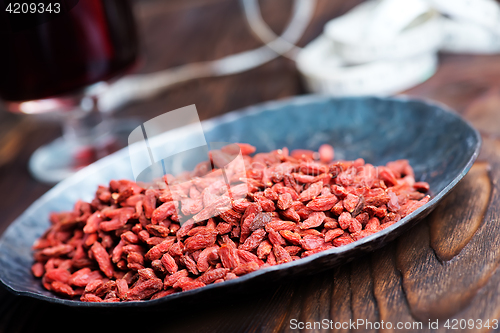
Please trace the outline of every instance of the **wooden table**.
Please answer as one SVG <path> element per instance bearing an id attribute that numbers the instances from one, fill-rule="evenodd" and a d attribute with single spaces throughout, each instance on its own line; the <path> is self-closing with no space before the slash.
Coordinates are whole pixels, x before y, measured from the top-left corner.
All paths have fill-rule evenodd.
<path id="1" fill-rule="evenodd" d="M 474 320 L 475 324 L 488 320 L 492 331 L 493 319 L 500 319 L 500 209 L 499 181 L 500 177 L 500 56 L 442 55 L 438 72 L 427 82 L 406 92 L 410 95 L 438 100 L 454 108 L 473 124 L 482 134 L 484 142 L 479 160 L 460 184 L 431 215 L 406 234 L 379 250 L 333 270 L 312 276 L 288 279 L 251 294 L 209 304 L 198 304 L 188 311 L 170 311 L 166 313 L 103 313 L 61 307 L 31 299 L 17 297 L 0 287 L 0 332 L 40 332 L 54 328 L 67 331 L 92 331 L 191 332 L 243 332 L 294 331 L 293 320 L 306 323 L 325 319 L 342 323 L 361 319 L 375 323 L 385 322 L 384 332 L 397 332 L 405 330 L 387 329 L 388 321 L 395 327 L 398 322 L 417 328 L 414 323 L 423 322 L 423 329 L 411 329 L 407 331 L 430 331 L 429 322 L 439 321 L 439 332 L 444 331 L 446 319 L 455 320 Z M 144 57 L 142 72 L 150 72 L 189 62 L 213 59 L 259 46 L 259 42 L 248 31 L 237 0 L 149 0 L 135 3 Z M 199 80 L 181 85 L 150 101 L 128 106 L 119 113 L 124 116 L 135 116 L 145 120 L 167 111 L 195 103 L 203 120 L 247 105 L 304 93 L 298 74 L 291 60 L 279 58 L 257 69 L 235 76 Z M 57 124 L 0 112 L 0 233 L 36 199 L 51 188 L 33 180 L 26 169 L 28 158 L 37 147 L 61 135 Z M 347 11 L 361 1 L 320 0 L 316 9 L 314 20 L 299 44 L 304 45 L 320 33 L 326 21 Z M 290 12 L 290 0 L 263 1 L 263 15 L 275 31 L 280 32 L 286 23 Z M 490 331 L 483 327 L 469 332 Z M 378 331 L 363 327 L 360 332 Z M 347 328 L 334 331 L 351 331 Z"/>

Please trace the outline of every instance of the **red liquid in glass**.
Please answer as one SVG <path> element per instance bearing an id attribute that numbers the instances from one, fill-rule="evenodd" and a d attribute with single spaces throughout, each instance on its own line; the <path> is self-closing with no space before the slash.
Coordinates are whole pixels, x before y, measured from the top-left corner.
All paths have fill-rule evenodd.
<path id="1" fill-rule="evenodd" d="M 46 98 L 71 92 L 97 82 L 110 79 L 134 64 L 137 54 L 137 41 L 132 10 L 129 2 L 125 0 L 66 0 L 52 1 L 61 3 L 66 11 L 57 15 L 49 14 L 33 18 L 11 15 L 29 15 L 27 14 L 7 14 L 4 10 L 7 5 L 7 1 L 0 0 L 0 44 L 2 49 L 0 53 L 0 98 L 7 101 L 22 101 Z M 24 17 L 29 24 L 23 24 Z"/>

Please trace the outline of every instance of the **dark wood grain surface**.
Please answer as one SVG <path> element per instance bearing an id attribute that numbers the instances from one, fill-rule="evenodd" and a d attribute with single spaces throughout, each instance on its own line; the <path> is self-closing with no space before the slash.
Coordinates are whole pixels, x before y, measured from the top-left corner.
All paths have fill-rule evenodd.
<path id="1" fill-rule="evenodd" d="M 479 130 L 483 137 L 483 147 L 479 160 L 460 184 L 431 215 L 407 233 L 383 248 L 333 270 L 306 277 L 296 277 L 236 296 L 230 296 L 209 304 L 193 304 L 191 308 L 176 309 L 160 312 L 110 312 L 78 310 L 44 303 L 38 300 L 16 297 L 0 286 L 0 332 L 87 331 L 129 332 L 295 332 L 290 321 L 317 322 L 325 319 L 340 323 L 361 320 L 397 324 L 423 322 L 422 329 L 359 329 L 358 332 L 431 332 L 479 332 L 494 331 L 491 320 L 500 318 L 500 192 L 500 56 L 458 55 L 441 55 L 439 70 L 431 79 L 404 93 L 442 102 L 457 110 Z M 149 0 L 135 3 L 142 46 L 141 72 L 150 72 L 190 62 L 208 60 L 257 47 L 259 43 L 247 28 L 237 0 Z M 151 100 L 127 106 L 118 115 L 125 117 L 133 116 L 145 120 L 170 110 L 195 103 L 203 120 L 244 106 L 305 93 L 292 61 L 280 58 L 251 71 L 233 76 L 198 80 L 178 86 Z M 35 149 L 62 135 L 57 123 L 0 111 L 0 233 L 35 200 L 51 187 L 32 180 L 27 170 L 28 159 Z M 325 22 L 347 11 L 361 1 L 319 0 L 312 23 L 299 44 L 304 45 L 320 33 Z M 281 32 L 289 17 L 291 6 L 288 0 L 262 0 L 263 16 L 277 33 Z M 442 325 L 449 319 L 490 321 L 490 328 L 447 330 Z M 429 329 L 429 321 L 439 323 L 439 330 Z M 332 331 L 348 332 L 353 330 L 346 328 Z M 330 331 L 325 329 L 303 331 Z"/>

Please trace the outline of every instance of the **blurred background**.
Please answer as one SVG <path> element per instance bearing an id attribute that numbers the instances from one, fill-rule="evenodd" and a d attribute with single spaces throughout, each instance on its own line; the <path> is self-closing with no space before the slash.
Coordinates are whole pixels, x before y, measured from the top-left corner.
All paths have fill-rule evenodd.
<path id="1" fill-rule="evenodd" d="M 421 25 L 431 14 L 441 12 L 441 16 L 454 21 L 446 26 L 466 27 L 465 32 L 454 30 L 458 45 L 449 40 L 446 49 L 441 43 L 434 45 L 431 41 L 435 36 L 433 32 L 423 31 L 424 41 L 429 40 L 425 69 L 414 81 L 379 93 L 384 94 L 404 94 L 421 98 L 427 98 L 444 103 L 463 114 L 471 121 L 493 132 L 500 120 L 500 113 L 496 111 L 500 103 L 500 55 L 495 55 L 500 49 L 497 45 L 500 34 L 490 33 L 496 29 L 478 21 L 476 16 L 469 20 L 458 13 L 455 17 L 446 10 L 447 1 L 436 1 L 442 5 L 414 11 L 415 17 L 408 13 L 405 23 L 398 11 L 380 11 L 377 21 L 401 24 L 399 33 Z M 243 11 L 242 2 L 233 0 L 134 0 L 132 4 L 137 27 L 139 50 L 138 61 L 131 73 L 136 74 L 148 74 L 187 64 L 213 60 L 262 47 L 263 42 L 250 27 Z M 287 57 L 279 56 L 257 67 L 232 75 L 193 79 L 170 87 L 151 97 L 129 103 L 113 111 L 114 117 L 120 119 L 134 118 L 139 123 L 169 111 L 195 103 L 201 120 L 254 104 L 314 92 L 343 95 L 341 86 L 323 88 L 304 79 L 297 67 L 297 53 L 287 53 Z M 0 110 L 0 219 L 0 233 L 35 200 L 53 186 L 34 180 L 28 169 L 29 160 L 36 149 L 62 136 L 60 120 L 54 117 L 7 112 L 5 104 Z M 296 45 L 303 48 L 322 35 L 328 22 L 349 12 L 364 1 L 358 0 L 316 0 L 307 26 Z M 259 0 L 262 18 L 276 35 L 282 34 L 294 11 L 293 2 L 289 0 Z M 300 67 L 306 75 L 317 68 L 306 67 L 308 63 L 320 64 L 319 71 L 338 73 L 339 68 L 350 70 L 360 65 L 358 61 L 350 62 L 348 47 L 339 59 L 331 50 L 314 51 L 305 58 L 306 68 Z M 373 31 L 369 37 L 350 36 L 361 40 L 361 45 L 366 45 L 367 41 L 388 38 L 398 28 L 390 27 L 379 32 L 367 27 L 362 33 Z M 380 68 L 376 68 L 371 77 L 385 78 Z M 392 69 L 398 78 L 402 68 L 395 65 Z M 356 95 L 356 86 L 347 91 L 344 95 Z M 411 57 L 404 56 L 410 66 L 416 63 Z M 485 12 L 496 15 L 496 7 Z M 398 59 L 389 59 L 390 64 L 397 63 Z M 361 67 L 362 74 L 374 68 L 365 69 Z M 336 27 L 328 38 L 334 38 Z M 330 39 L 326 46 L 330 47 L 334 42 Z M 360 78 L 355 84 L 364 84 Z M 386 50 L 390 47 L 382 45 L 381 49 Z M 486 6 L 497 3 L 492 0 Z M 315 57 L 321 58 L 315 63 Z"/>

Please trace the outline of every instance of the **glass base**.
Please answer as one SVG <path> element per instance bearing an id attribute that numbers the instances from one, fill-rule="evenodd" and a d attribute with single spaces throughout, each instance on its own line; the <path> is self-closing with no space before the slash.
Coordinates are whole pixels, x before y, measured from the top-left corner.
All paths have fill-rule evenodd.
<path id="1" fill-rule="evenodd" d="M 109 121 L 106 125 L 111 130 L 93 138 L 92 142 L 87 144 L 78 143 L 61 137 L 48 144 L 41 147 L 36 150 L 31 157 L 29 163 L 29 170 L 34 178 L 43 183 L 54 184 L 72 175 L 82 168 L 128 145 L 128 137 L 132 130 L 140 125 L 140 121 L 135 119 L 114 119 Z"/>

